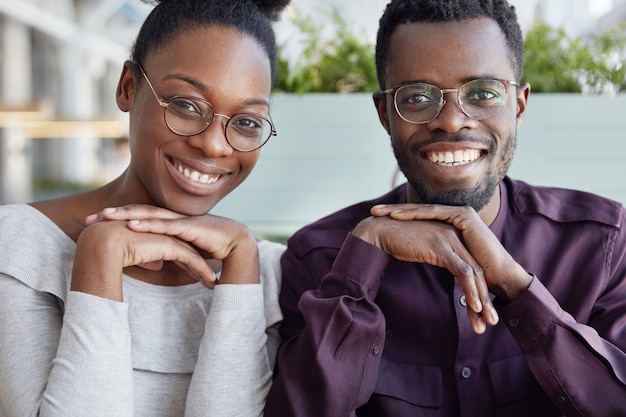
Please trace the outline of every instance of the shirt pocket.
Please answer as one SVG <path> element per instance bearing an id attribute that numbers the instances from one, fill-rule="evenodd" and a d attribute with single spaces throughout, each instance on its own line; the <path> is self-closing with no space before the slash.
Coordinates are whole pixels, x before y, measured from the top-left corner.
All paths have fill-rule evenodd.
<path id="1" fill-rule="evenodd" d="M 438 408 L 442 407 L 443 389 L 443 380 L 441 368 L 436 365 L 397 362 L 383 356 L 380 364 L 378 378 L 374 394 L 381 395 L 398 399 L 419 407 Z"/>
<path id="2" fill-rule="evenodd" d="M 559 415 L 558 411 L 544 393 L 531 371 L 523 354 L 488 363 L 488 368 L 496 400 L 496 416 L 508 416 L 549 415 Z"/>

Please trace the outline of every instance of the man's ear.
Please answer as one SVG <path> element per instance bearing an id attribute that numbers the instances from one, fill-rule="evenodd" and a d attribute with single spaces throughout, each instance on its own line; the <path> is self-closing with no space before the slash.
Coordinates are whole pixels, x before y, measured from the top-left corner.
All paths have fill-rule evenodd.
<path id="1" fill-rule="evenodd" d="M 390 129 L 388 116 L 388 112 L 386 98 L 386 94 L 379 92 L 375 92 L 373 95 L 373 100 L 378 114 L 379 120 L 381 124 L 387 132 L 390 135 Z"/>
<path id="2" fill-rule="evenodd" d="M 116 91 L 116 101 L 119 109 L 124 112 L 128 112 L 132 105 L 135 95 L 136 89 L 134 73 L 136 64 L 130 61 L 126 61 L 123 66 L 122 70 Z"/>
<path id="3" fill-rule="evenodd" d="M 517 107 L 516 120 L 517 128 L 519 128 L 524 117 L 528 102 L 531 89 L 530 83 L 525 83 L 521 85 L 521 86 L 517 88 L 517 96 L 516 94 Z"/>

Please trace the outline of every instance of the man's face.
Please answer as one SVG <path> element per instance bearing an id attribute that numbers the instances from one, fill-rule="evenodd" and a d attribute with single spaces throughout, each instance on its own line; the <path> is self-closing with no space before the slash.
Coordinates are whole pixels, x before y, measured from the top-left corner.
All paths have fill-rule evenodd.
<path id="1" fill-rule="evenodd" d="M 410 184 L 409 202 L 455 205 L 469 205 L 479 211 L 493 201 L 498 202 L 498 194 L 494 193 L 499 182 L 506 175 L 513 157 L 516 141 L 516 132 L 524 113 L 529 92 L 529 85 L 518 88 L 510 86 L 505 94 L 506 104 L 500 113 L 495 116 L 480 120 L 469 117 L 459 108 L 456 91 L 444 93 L 445 104 L 437 117 L 428 123 L 418 124 L 409 123 L 399 116 L 394 105 L 393 94 L 377 95 L 375 101 L 382 124 L 390 134 L 394 152 L 400 168 Z M 430 23 L 410 23 L 399 26 L 391 37 L 386 77 L 387 88 L 418 82 L 432 84 L 443 90 L 458 88 L 469 81 L 477 79 L 498 79 L 515 81 L 504 35 L 496 22 L 490 19 L 472 19 L 458 22 Z"/>

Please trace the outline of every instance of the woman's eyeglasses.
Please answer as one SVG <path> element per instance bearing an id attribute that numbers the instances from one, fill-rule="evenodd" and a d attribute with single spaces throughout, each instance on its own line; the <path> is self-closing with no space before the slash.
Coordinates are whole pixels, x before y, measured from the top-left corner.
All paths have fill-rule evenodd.
<path id="1" fill-rule="evenodd" d="M 271 121 L 259 115 L 244 112 L 234 114 L 230 116 L 214 112 L 210 103 L 197 97 L 181 96 L 175 96 L 166 100 L 159 97 L 141 65 L 137 63 L 138 67 L 153 93 L 159 105 L 164 108 L 164 119 L 167 126 L 173 133 L 183 136 L 195 136 L 206 130 L 217 116 L 223 117 L 227 120 L 224 126 L 225 139 L 233 149 L 242 152 L 251 152 L 260 148 L 273 136 L 278 135 Z"/>

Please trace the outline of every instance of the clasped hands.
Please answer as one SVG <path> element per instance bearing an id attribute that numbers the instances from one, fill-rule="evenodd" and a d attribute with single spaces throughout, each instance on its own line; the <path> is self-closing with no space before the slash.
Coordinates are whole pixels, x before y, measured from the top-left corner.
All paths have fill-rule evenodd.
<path id="1" fill-rule="evenodd" d="M 466 297 L 470 322 L 475 333 L 480 334 L 484 333 L 487 325 L 495 325 L 500 320 L 490 297 L 490 291 L 505 302 L 512 300 L 531 285 L 532 277 L 510 255 L 472 207 L 465 207 L 425 204 L 375 205 L 371 210 L 372 216 L 362 221 L 353 231 L 354 235 L 378 247 L 396 259 L 411 262 L 426 263 L 449 270 L 456 278 Z"/>
<path id="2" fill-rule="evenodd" d="M 187 216 L 154 206 L 136 204 L 113 208 L 108 208 L 85 219 L 86 227 L 78 238 L 71 289 L 121 301 L 123 297 L 121 279 L 123 268 L 137 266 L 147 270 L 159 271 L 167 260 L 172 262 L 192 278 L 201 282 L 206 288 L 213 288 L 216 283 L 216 274 L 207 261 L 213 259 L 223 262 L 219 283 L 259 283 L 258 250 L 255 237 L 246 227 L 233 220 L 213 215 Z"/>

